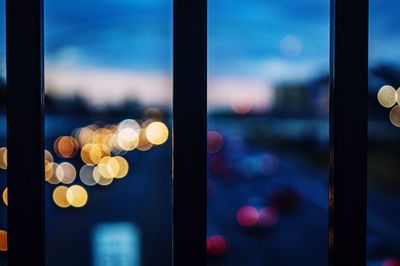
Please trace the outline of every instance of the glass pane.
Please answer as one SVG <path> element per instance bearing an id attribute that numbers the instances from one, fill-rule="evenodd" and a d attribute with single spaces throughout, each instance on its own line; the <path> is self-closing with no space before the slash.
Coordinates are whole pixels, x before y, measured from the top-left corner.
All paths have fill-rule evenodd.
<path id="1" fill-rule="evenodd" d="M 6 259 L 7 243 L 7 206 L 8 202 L 7 193 L 7 186 L 6 173 L 7 163 L 5 159 L 4 155 L 6 151 L 6 85 L 6 58 L 5 25 L 5 0 L 0 0 L 0 191 L 2 198 L 0 202 L 0 265 L 6 265 L 7 263 Z"/>
<path id="2" fill-rule="evenodd" d="M 399 2 L 394 0 L 381 1 L 377 0 L 370 0 L 370 23 L 369 74 L 369 97 L 368 106 L 369 110 L 368 163 L 368 265 L 377 266 L 393 266 L 400 265 L 400 178 L 398 168 L 398 150 L 400 146 L 400 118 L 399 95 L 397 90 L 400 86 L 400 62 L 399 57 L 400 37 L 398 15 Z"/>
<path id="3" fill-rule="evenodd" d="M 319 266 L 327 264 L 327 239 L 328 213 L 327 209 L 328 151 L 328 88 L 329 56 L 329 1 L 309 0 L 296 1 L 256 0 L 243 1 L 209 0 L 209 67 L 208 106 L 209 114 L 208 131 L 208 243 L 209 265 L 259 266 L 263 265 L 312 265 Z"/>
<path id="4" fill-rule="evenodd" d="M 147 266 L 162 265 L 171 265 L 172 253 L 171 163 L 172 159 L 171 144 L 172 64 L 172 1 L 150 0 L 119 0 L 57 1 L 45 1 L 46 137 L 47 160 L 46 167 L 46 236 L 47 266 L 92 265 L 96 266 L 113 265 Z"/>

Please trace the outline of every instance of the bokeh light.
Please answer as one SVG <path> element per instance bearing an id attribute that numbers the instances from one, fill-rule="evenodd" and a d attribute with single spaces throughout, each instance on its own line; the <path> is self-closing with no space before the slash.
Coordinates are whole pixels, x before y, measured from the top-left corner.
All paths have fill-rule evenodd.
<path id="1" fill-rule="evenodd" d="M 0 252 L 5 252 L 9 249 L 8 248 L 7 231 L 1 230 L 0 231 Z"/>
<path id="2" fill-rule="evenodd" d="M 3 190 L 2 197 L 3 201 L 6 206 L 8 206 L 8 189 L 7 187 Z"/>
<path id="3" fill-rule="evenodd" d="M 60 164 L 59 164 L 56 169 L 56 176 L 58 180 L 62 183 L 66 184 L 70 184 L 73 183 L 76 177 L 76 170 L 74 166 L 70 163 L 68 162 L 64 162 Z"/>
<path id="4" fill-rule="evenodd" d="M 128 128 L 133 130 L 137 132 L 137 134 L 140 130 L 140 126 L 139 124 L 136 120 L 130 119 L 126 119 L 122 121 L 118 124 L 118 130 L 121 131 Z"/>
<path id="5" fill-rule="evenodd" d="M 251 227 L 255 226 L 258 222 L 260 218 L 260 215 L 256 208 L 252 206 L 245 206 L 241 208 L 240 208 L 238 212 L 236 217 L 239 224 L 244 227 Z"/>
<path id="6" fill-rule="evenodd" d="M 276 209 L 272 207 L 264 207 L 266 208 L 262 208 L 259 212 L 260 217 L 259 222 L 260 225 L 264 227 L 272 227 L 278 223 L 279 219 L 279 215 Z"/>
<path id="7" fill-rule="evenodd" d="M 81 186 L 77 185 L 73 185 L 67 189 L 66 196 L 67 202 L 72 206 L 78 208 L 85 206 L 88 200 L 88 194 L 86 190 Z"/>
<path id="8" fill-rule="evenodd" d="M 60 181 L 57 176 L 57 169 L 59 165 L 56 163 L 47 163 L 45 167 L 45 180 L 49 183 L 55 185 L 60 183 Z"/>
<path id="9" fill-rule="evenodd" d="M 93 173 L 95 166 L 91 165 L 85 165 L 83 166 L 82 166 L 79 173 L 80 179 L 82 183 L 88 186 L 93 186 L 97 184 L 97 182 L 94 177 Z"/>
<path id="10" fill-rule="evenodd" d="M 98 128 L 97 130 L 93 132 L 91 142 L 95 144 L 101 144 L 108 145 L 110 139 L 112 135 L 112 131 L 110 129 L 106 128 Z"/>
<path id="11" fill-rule="evenodd" d="M 87 126 L 89 127 L 84 127 L 75 129 L 72 134 L 73 137 L 77 140 L 79 147 L 83 148 L 82 147 L 91 142 L 93 133 L 93 132 L 97 129 L 92 126 Z"/>
<path id="12" fill-rule="evenodd" d="M 220 256 L 224 254 L 228 249 L 228 244 L 225 238 L 219 235 L 214 235 L 207 238 L 207 253 L 213 256 Z"/>
<path id="13" fill-rule="evenodd" d="M 140 130 L 139 143 L 137 147 L 137 149 L 141 151 L 145 151 L 150 150 L 153 146 L 153 144 L 148 141 L 146 135 L 146 129 L 145 127 Z"/>
<path id="14" fill-rule="evenodd" d="M 121 178 L 125 177 L 128 173 L 129 169 L 129 165 L 127 161 L 127 160 L 120 156 L 116 156 L 112 158 L 118 162 L 119 169 L 116 174 L 115 177 L 116 178 Z"/>
<path id="15" fill-rule="evenodd" d="M 287 36 L 286 36 L 281 40 L 280 45 L 281 52 L 285 55 L 291 57 L 295 57 L 299 55 L 301 53 L 302 49 L 302 43 L 298 37 L 289 35 Z"/>
<path id="16" fill-rule="evenodd" d="M 53 200 L 56 205 L 61 208 L 66 208 L 70 206 L 71 205 L 68 201 L 67 198 L 67 194 L 68 188 L 65 186 L 59 186 L 55 188 L 53 192 Z"/>
<path id="17" fill-rule="evenodd" d="M 388 258 L 383 261 L 382 266 L 400 266 L 400 260 L 394 257 L 390 258 Z"/>
<path id="18" fill-rule="evenodd" d="M 103 127 L 93 124 L 75 129 L 70 136 L 63 136 L 57 137 L 53 144 L 54 151 L 60 158 L 73 158 L 81 148 L 80 157 L 85 164 L 79 169 L 79 176 L 82 183 L 87 186 L 92 186 L 97 185 L 106 186 L 112 183 L 114 178 L 119 179 L 126 177 L 129 174 L 130 166 L 128 162 L 124 157 L 120 156 L 137 147 L 142 151 L 146 151 L 150 149 L 155 145 L 159 145 L 165 143 L 168 138 L 168 128 L 161 122 L 152 119 L 161 119 L 162 115 L 158 109 L 148 110 L 148 116 L 152 118 L 140 123 L 132 119 L 128 119 L 124 120 L 117 125 L 113 124 L 109 124 Z M 77 173 L 75 166 L 69 162 L 63 162 L 59 163 L 55 162 L 52 153 L 48 150 L 44 150 L 44 159 L 45 181 L 53 185 L 57 185 L 61 183 L 68 185 L 74 183 Z M 61 185 L 56 187 L 53 192 L 53 200 L 58 207 L 65 208 L 71 206 L 79 208 L 86 205 L 88 198 L 88 193 L 82 186 L 74 185 L 69 188 Z M 0 169 L 7 169 L 7 147 L 0 147 Z M 8 188 L 5 188 L 2 193 L 2 199 L 5 205 L 8 205 Z M 111 150 L 119 155 L 115 156 L 111 156 Z"/>
<path id="19" fill-rule="evenodd" d="M 122 149 L 126 151 L 130 151 L 135 149 L 138 145 L 139 144 L 139 140 L 140 128 L 138 132 L 135 129 L 126 127 L 119 131 L 117 139 L 118 146 Z"/>
<path id="20" fill-rule="evenodd" d="M 389 117 L 392 124 L 397 127 L 400 127 L 400 106 L 398 105 L 396 105 L 396 106 L 392 108 L 389 114 Z"/>
<path id="21" fill-rule="evenodd" d="M 251 94 L 243 92 L 242 92 L 234 94 L 231 98 L 231 107 L 234 112 L 238 114 L 243 115 L 248 113 L 253 110 L 254 104 L 254 100 Z"/>
<path id="22" fill-rule="evenodd" d="M 110 154 L 110 152 L 109 147 L 103 144 L 98 144 L 88 143 L 83 146 L 81 150 L 81 158 L 84 163 L 88 164 L 97 165 L 103 157 L 111 155 Z"/>
<path id="23" fill-rule="evenodd" d="M 378 90 L 378 95 L 377 97 L 379 102 L 383 107 L 390 108 L 397 103 L 397 92 L 392 86 L 386 85 L 382 87 L 381 87 L 379 91 Z"/>
<path id="24" fill-rule="evenodd" d="M 47 150 L 44 151 L 45 157 L 45 166 L 47 163 L 51 163 L 54 162 L 54 158 L 52 154 Z"/>
<path id="25" fill-rule="evenodd" d="M 123 150 L 122 147 L 119 146 L 118 141 L 118 135 L 117 133 L 113 133 L 110 137 L 108 142 L 108 146 L 112 154 L 117 155 L 125 154 L 128 151 Z"/>
<path id="26" fill-rule="evenodd" d="M 54 143 L 54 151 L 59 157 L 66 158 L 70 158 L 74 156 L 77 153 L 78 149 L 78 144 L 74 137 L 67 136 L 62 136 L 58 138 L 57 138 L 55 142 Z"/>
<path id="27" fill-rule="evenodd" d="M 146 132 L 145 130 L 147 140 L 151 143 L 155 145 L 160 145 L 166 142 L 168 138 L 169 134 L 168 127 L 167 129 L 166 125 L 161 122 L 156 121 L 158 122 L 153 122 L 149 124 L 146 128 Z"/>
<path id="28" fill-rule="evenodd" d="M 400 104 L 400 86 L 396 91 L 397 104 Z"/>
<path id="29" fill-rule="evenodd" d="M 98 166 L 96 166 L 93 170 L 93 176 L 96 183 L 102 186 L 106 186 L 111 184 L 113 182 L 113 178 L 108 178 L 103 176 L 99 171 Z"/>
<path id="30" fill-rule="evenodd" d="M 210 131 L 208 132 L 207 133 L 207 149 L 208 153 L 216 153 L 220 151 L 223 145 L 223 138 L 221 134 L 219 132 L 215 131 Z"/>
<path id="31" fill-rule="evenodd" d="M 0 150 L 0 168 L 6 170 L 7 168 L 7 148 L 5 147 L 1 147 Z"/>
<path id="32" fill-rule="evenodd" d="M 118 173 L 120 169 L 119 162 L 119 161 L 112 157 L 108 156 L 102 158 L 97 167 L 99 172 L 103 177 L 108 178 L 114 178 Z"/>

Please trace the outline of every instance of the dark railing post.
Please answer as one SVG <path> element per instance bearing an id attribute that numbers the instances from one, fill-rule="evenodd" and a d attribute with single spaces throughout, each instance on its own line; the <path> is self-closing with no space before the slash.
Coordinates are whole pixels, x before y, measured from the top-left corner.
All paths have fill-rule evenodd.
<path id="1" fill-rule="evenodd" d="M 174 128 L 173 132 L 174 180 L 173 205 L 174 213 L 173 217 L 174 231 L 173 237 L 174 259 L 174 266 L 206 266 L 206 165 L 207 91 L 207 0 L 174 0 L 174 41 L 173 106 Z"/>
<path id="2" fill-rule="evenodd" d="M 9 202 L 8 209 L 8 240 L 9 244 L 8 261 L 10 266 L 33 265 L 44 265 L 44 191 L 43 116 L 43 10 L 43 0 L 6 0 L 6 38 L 7 60 L 7 111 L 8 183 Z"/>
<path id="3" fill-rule="evenodd" d="M 368 63 L 368 0 L 331 0 L 331 50 L 330 111 L 330 159 L 329 212 L 329 266 L 336 266 L 350 265 L 355 266 L 366 266 L 366 229 L 367 193 L 367 141 Z"/>

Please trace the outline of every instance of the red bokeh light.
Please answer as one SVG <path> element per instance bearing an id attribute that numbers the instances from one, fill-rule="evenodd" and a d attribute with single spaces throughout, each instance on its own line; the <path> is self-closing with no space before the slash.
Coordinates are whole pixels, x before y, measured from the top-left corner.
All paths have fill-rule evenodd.
<path id="1" fill-rule="evenodd" d="M 210 237 L 207 239 L 207 252 L 212 255 L 215 256 L 220 256 L 224 254 L 227 250 L 228 248 L 228 244 L 224 237 L 223 237 L 219 235 L 215 235 Z"/>
<path id="2" fill-rule="evenodd" d="M 208 153 L 215 153 L 220 151 L 223 145 L 223 138 L 221 134 L 215 131 L 209 131 L 207 134 L 207 149 Z"/>
<path id="3" fill-rule="evenodd" d="M 382 265 L 383 266 L 400 266 L 400 260 L 396 258 L 389 258 L 385 260 L 384 261 Z"/>
<path id="4" fill-rule="evenodd" d="M 237 214 L 237 220 L 240 225 L 244 227 L 251 227 L 257 224 L 260 218 L 260 215 L 256 208 L 255 208 L 251 206 L 245 206 L 241 208 L 240 208 Z"/>

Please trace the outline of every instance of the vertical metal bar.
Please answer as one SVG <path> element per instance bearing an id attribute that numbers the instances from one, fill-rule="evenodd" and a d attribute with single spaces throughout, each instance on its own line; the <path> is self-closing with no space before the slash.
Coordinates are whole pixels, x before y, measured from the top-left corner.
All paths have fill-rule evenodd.
<path id="1" fill-rule="evenodd" d="M 368 73 L 368 0 L 331 0 L 331 48 L 330 113 L 330 155 L 329 216 L 329 266 L 336 266 L 350 265 L 355 266 L 366 266 L 366 227 L 367 187 L 367 117 Z"/>
<path id="2" fill-rule="evenodd" d="M 174 213 L 173 217 L 174 231 L 174 266 L 202 266 L 206 265 L 206 165 L 207 91 L 207 0 L 174 0 L 174 68 L 173 78 L 174 88 L 173 92 L 174 142 L 173 152 L 174 160 L 174 184 L 173 203 Z"/>
<path id="3" fill-rule="evenodd" d="M 10 266 L 31 265 L 44 265 L 44 183 L 43 114 L 43 0 L 7 0 L 6 5 L 7 84 L 7 135 L 8 157 L 8 183 L 9 199 L 8 214 L 9 240 L 8 261 Z"/>

